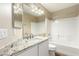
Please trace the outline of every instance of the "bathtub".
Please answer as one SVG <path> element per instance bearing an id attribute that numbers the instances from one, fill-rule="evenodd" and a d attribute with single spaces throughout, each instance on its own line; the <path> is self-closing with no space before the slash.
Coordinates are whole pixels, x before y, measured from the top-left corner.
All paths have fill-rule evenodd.
<path id="1" fill-rule="evenodd" d="M 53 42 L 55 43 L 50 43 L 56 45 L 56 52 L 58 52 L 62 53 L 67 56 L 79 56 L 79 44 L 78 46 L 66 44 L 64 43 L 65 44 L 59 43 Z M 73 44 L 73 43 L 72 42 L 72 44 Z"/>

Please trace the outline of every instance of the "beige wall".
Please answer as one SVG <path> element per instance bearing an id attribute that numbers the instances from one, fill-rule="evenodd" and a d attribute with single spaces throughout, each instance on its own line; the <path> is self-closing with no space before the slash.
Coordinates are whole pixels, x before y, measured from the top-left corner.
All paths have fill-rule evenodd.
<path id="1" fill-rule="evenodd" d="M 4 3 L 0 4 L 0 27 L 11 28 L 11 4 L 6 4 L 8 3 L 4 4 L 2 4 Z"/>
<path id="2" fill-rule="evenodd" d="M 6 3 L 2 3 L 1 5 L 0 3 L 0 28 L 7 28 L 9 30 L 7 31 L 11 31 L 7 34 L 9 35 L 13 35 L 10 33 L 12 32 L 11 28 L 12 30 L 12 18 L 11 14 L 12 16 L 11 11 L 12 13 L 11 8 L 11 4 Z"/>
<path id="3" fill-rule="evenodd" d="M 6 28 L 8 30 L 7 35 L 9 35 L 5 38 L 0 40 L 0 48 L 3 46 L 7 45 L 9 43 L 13 40 L 14 40 L 13 37 L 14 39 L 14 34 L 12 26 L 12 8 L 11 4 L 7 3 L 0 3 L 0 28 Z"/>
<path id="4" fill-rule="evenodd" d="M 52 14 L 54 19 L 59 18 L 64 18 L 77 16 L 79 13 L 79 4 L 68 8 L 67 8 L 57 11 L 53 13 Z"/>

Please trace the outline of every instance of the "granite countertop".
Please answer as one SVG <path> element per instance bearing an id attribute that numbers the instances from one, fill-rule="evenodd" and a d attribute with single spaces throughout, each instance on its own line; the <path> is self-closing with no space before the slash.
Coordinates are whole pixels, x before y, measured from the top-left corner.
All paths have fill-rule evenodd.
<path id="1" fill-rule="evenodd" d="M 13 47 L 8 49 L 9 50 L 5 50 L 2 54 L 3 55 L 5 56 L 6 55 L 10 56 L 15 54 L 23 50 L 32 46 L 40 43 L 46 40 L 48 40 L 48 37 L 37 37 L 33 38 L 29 40 L 24 39 L 23 41 L 23 39 L 17 42 L 17 44 L 15 44 L 15 42 Z M 1 55 L 1 52 L 0 54 Z"/>

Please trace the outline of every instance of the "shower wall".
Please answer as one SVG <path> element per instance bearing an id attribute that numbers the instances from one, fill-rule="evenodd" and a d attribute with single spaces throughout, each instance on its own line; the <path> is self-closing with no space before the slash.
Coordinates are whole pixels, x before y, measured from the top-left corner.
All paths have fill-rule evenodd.
<path id="1" fill-rule="evenodd" d="M 52 21 L 51 32 L 51 38 L 52 36 L 51 42 L 52 44 L 52 42 L 55 43 L 63 45 L 70 46 L 78 47 L 79 43 L 78 44 L 79 40 L 79 16 L 75 17 L 67 18 L 56 19 L 55 21 Z"/>

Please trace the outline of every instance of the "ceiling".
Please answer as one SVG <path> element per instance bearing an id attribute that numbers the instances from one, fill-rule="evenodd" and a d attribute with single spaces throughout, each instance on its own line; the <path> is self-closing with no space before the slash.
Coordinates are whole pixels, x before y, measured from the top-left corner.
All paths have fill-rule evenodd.
<path id="1" fill-rule="evenodd" d="M 58 11 L 62 9 L 70 7 L 78 4 L 79 3 L 42 3 L 42 4 L 49 12 L 53 12 Z"/>

